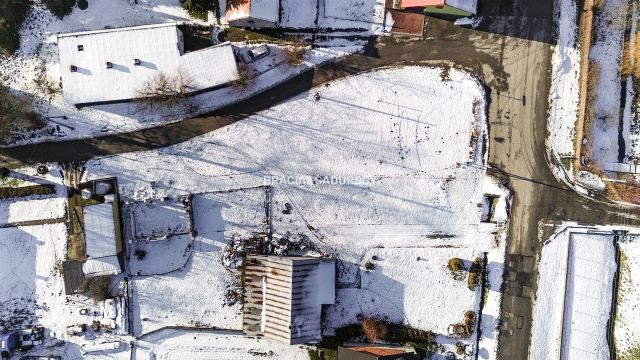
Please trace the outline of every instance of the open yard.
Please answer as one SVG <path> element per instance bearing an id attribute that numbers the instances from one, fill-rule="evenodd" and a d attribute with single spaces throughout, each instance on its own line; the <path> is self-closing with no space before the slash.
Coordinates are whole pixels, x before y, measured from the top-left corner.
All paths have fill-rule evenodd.
<path id="1" fill-rule="evenodd" d="M 237 301 L 239 278 L 235 253 L 243 240 L 264 237 L 267 233 L 266 188 L 254 188 L 223 192 L 198 194 L 193 197 L 193 225 L 197 234 L 194 239 L 189 235 L 176 235 L 163 240 L 133 242 L 130 252 L 130 273 L 149 276 L 138 276 L 133 279 L 134 319 L 134 334 L 138 336 L 165 326 L 203 326 L 241 330 L 240 305 Z M 158 224 L 169 223 L 181 218 L 181 212 L 174 212 L 174 218 L 157 218 Z M 141 249 L 146 254 L 139 259 L 136 255 Z M 157 221 L 148 218 L 147 222 Z"/>
<path id="2" fill-rule="evenodd" d="M 472 76 L 454 69 L 443 81 L 441 68 L 405 67 L 381 70 L 336 81 L 222 129 L 181 144 L 157 150 L 95 159 L 87 164 L 87 178 L 97 178 L 117 173 L 123 198 L 139 200 L 168 196 L 220 192 L 195 196 L 193 203 L 196 236 L 191 260 L 184 269 L 165 275 L 135 279 L 141 323 L 138 334 L 166 325 L 202 323 L 232 329 L 240 329 L 239 305 L 221 308 L 222 294 L 231 277 L 220 261 L 221 250 L 232 240 L 264 230 L 269 219 L 276 251 L 284 253 L 319 253 L 338 257 L 339 299 L 353 304 L 367 299 L 368 289 L 395 283 L 409 290 L 402 296 L 368 305 L 371 314 L 390 315 L 395 321 L 404 319 L 394 307 L 401 306 L 409 311 L 406 317 L 410 325 L 438 331 L 442 343 L 456 343 L 443 334 L 454 319 L 463 320 L 465 310 L 478 310 L 478 293 L 451 279 L 443 268 L 451 255 L 468 260 L 487 251 L 490 289 L 500 289 L 503 268 L 508 195 L 484 170 L 486 133 L 484 92 Z M 484 358 L 496 352 L 500 292 L 487 292 L 480 349 Z M 438 284 L 428 306 L 437 309 L 456 308 L 449 314 L 434 318 L 416 305 L 419 297 L 413 286 L 423 287 Z M 195 308 L 186 306 L 194 283 L 207 284 L 206 306 Z M 409 274 L 400 267 L 409 261 L 420 274 L 436 269 L 436 277 L 418 285 L 409 282 Z M 255 188 L 264 185 L 271 189 L 270 201 L 237 191 L 227 190 Z M 365 258 L 374 254 L 382 246 L 377 271 L 360 273 Z M 339 324 L 354 323 L 356 315 L 351 311 Z M 206 221 L 200 221 L 199 206 L 206 208 Z M 271 210 L 269 218 L 263 218 L 265 208 Z M 407 255 L 410 247 L 415 248 L 416 255 Z M 255 210 L 235 213 L 234 208 Z M 236 232 L 238 224 L 250 227 Z M 453 293 L 465 296 L 453 301 Z M 485 195 L 496 198 L 488 202 Z"/>

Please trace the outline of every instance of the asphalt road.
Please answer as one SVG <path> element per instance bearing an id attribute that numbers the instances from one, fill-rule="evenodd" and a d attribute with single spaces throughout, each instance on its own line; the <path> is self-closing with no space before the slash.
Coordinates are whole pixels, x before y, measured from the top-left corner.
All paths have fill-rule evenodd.
<path id="1" fill-rule="evenodd" d="M 393 64 L 438 63 L 448 62 L 471 70 L 485 83 L 489 98 L 490 143 L 489 161 L 496 169 L 495 174 L 506 179 L 514 194 L 509 236 L 500 340 L 500 359 L 527 359 L 531 326 L 532 303 L 537 275 L 537 258 L 540 249 L 539 230 L 541 224 L 569 220 L 592 224 L 615 224 L 640 225 L 638 210 L 628 209 L 579 196 L 555 179 L 549 168 L 545 146 L 553 30 L 552 0 L 496 0 L 481 2 L 480 12 L 487 18 L 479 32 L 452 27 L 450 23 L 434 20 L 430 21 L 427 41 L 407 41 L 394 38 L 383 38 L 373 42 L 365 54 L 351 56 L 306 73 L 260 95 L 213 113 L 209 116 L 136 132 L 89 139 L 31 145 L 0 149 L 0 165 L 49 161 L 84 161 L 96 156 L 151 149 L 178 143 L 229 124 L 330 80 Z"/>

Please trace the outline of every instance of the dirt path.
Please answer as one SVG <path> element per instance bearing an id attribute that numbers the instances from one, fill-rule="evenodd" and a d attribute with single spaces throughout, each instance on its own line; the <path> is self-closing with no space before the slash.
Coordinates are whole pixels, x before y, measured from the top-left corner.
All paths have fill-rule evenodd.
<path id="1" fill-rule="evenodd" d="M 576 121 L 575 152 L 575 157 L 573 169 L 575 173 L 581 168 L 582 140 L 584 136 L 585 117 L 588 95 L 588 78 L 590 62 L 589 61 L 589 56 L 592 43 L 593 25 L 595 16 L 594 11 L 594 0 L 584 0 L 584 4 L 581 10 L 582 15 L 580 21 L 579 34 L 580 54 L 581 58 L 580 62 L 579 89 L 579 102 L 578 117 Z M 592 103 L 587 106 L 593 106 Z"/>

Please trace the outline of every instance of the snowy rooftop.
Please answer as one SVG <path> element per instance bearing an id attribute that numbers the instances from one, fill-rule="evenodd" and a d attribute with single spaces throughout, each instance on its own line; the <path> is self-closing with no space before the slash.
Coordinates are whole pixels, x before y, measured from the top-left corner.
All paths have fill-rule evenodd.
<path id="1" fill-rule="evenodd" d="M 86 247 L 88 260 L 83 265 L 83 273 L 88 277 L 103 275 L 116 274 L 120 272 L 120 267 L 117 255 L 117 239 L 116 235 L 113 203 L 105 203 L 101 204 L 83 207 Z"/>
<path id="2" fill-rule="evenodd" d="M 183 35 L 174 23 L 62 34 L 58 36 L 58 47 L 60 58 L 61 75 L 65 99 L 74 104 L 85 104 L 128 100 L 136 97 L 136 91 L 141 85 L 155 74 L 162 72 L 168 74 L 174 73 L 180 69 L 186 72 L 194 81 L 194 90 L 201 90 L 215 87 L 237 79 L 237 69 L 232 49 L 229 43 L 184 54 Z M 110 69 L 106 63 L 111 63 Z"/>
<path id="3" fill-rule="evenodd" d="M 241 20 L 242 19 L 251 18 L 265 20 L 275 23 L 279 21 L 279 0 L 244 0 L 233 2 L 232 6 L 229 1 L 227 4 L 226 15 L 227 21 Z"/>

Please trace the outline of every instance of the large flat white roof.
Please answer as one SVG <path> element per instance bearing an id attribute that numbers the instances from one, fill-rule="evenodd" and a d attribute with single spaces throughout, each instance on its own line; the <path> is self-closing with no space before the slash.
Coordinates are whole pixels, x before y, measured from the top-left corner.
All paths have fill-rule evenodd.
<path id="1" fill-rule="evenodd" d="M 83 104 L 118 101 L 136 98 L 136 94 L 144 82 L 159 72 L 169 75 L 176 72 L 180 69 L 190 75 L 194 82 L 194 91 L 215 87 L 238 79 L 237 68 L 231 45 L 227 43 L 193 52 L 182 54 L 182 34 L 175 23 L 124 28 L 62 34 L 58 36 L 58 44 L 64 96 L 67 101 L 74 104 Z M 134 65 L 134 59 L 140 59 L 140 65 Z M 72 65 L 78 69 L 75 73 L 70 70 Z M 107 68 L 106 62 L 112 63 L 112 68 Z"/>

